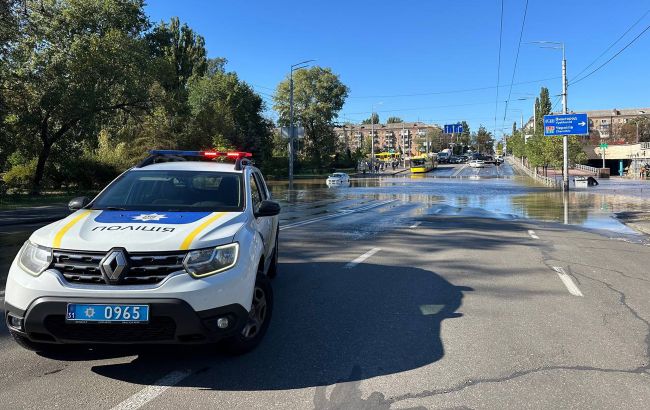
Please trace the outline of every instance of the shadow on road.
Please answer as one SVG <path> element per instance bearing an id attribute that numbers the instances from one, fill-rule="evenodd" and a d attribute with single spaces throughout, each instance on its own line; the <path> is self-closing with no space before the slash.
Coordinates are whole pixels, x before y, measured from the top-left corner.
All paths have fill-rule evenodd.
<path id="1" fill-rule="evenodd" d="M 276 302 L 271 326 L 265 340 L 254 352 L 238 357 L 226 357 L 205 348 L 193 349 L 165 348 L 166 352 L 141 353 L 132 362 L 93 366 L 92 371 L 105 377 L 140 384 L 151 383 L 152 374 L 161 375 L 171 370 L 192 368 L 196 374 L 184 381 L 182 385 L 205 389 L 228 390 L 263 390 L 292 389 L 354 381 L 411 370 L 440 360 L 445 355 L 440 333 L 441 323 L 444 319 L 462 317 L 456 310 L 461 306 L 463 293 L 473 289 L 454 286 L 435 273 L 417 268 L 374 265 L 359 265 L 352 269 L 345 269 L 339 263 L 316 263 L 312 264 L 283 264 L 280 276 L 274 283 Z M 65 360 L 88 359 L 84 357 L 60 357 Z"/>

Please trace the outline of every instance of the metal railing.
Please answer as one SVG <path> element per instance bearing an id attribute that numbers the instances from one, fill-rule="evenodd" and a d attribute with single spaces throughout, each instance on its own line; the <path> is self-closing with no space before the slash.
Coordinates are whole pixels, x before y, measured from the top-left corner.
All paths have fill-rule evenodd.
<path id="1" fill-rule="evenodd" d="M 507 157 L 508 162 L 512 165 L 519 169 L 523 170 L 527 175 L 536 181 L 548 186 L 555 187 L 562 187 L 562 181 L 558 179 L 548 177 L 535 173 L 535 171 L 523 165 L 517 158 L 513 157 Z"/>
<path id="2" fill-rule="evenodd" d="M 589 172 L 595 174 L 593 175 L 598 175 L 599 173 L 599 169 L 594 167 L 589 166 L 580 164 L 575 164 L 573 168 Z"/>

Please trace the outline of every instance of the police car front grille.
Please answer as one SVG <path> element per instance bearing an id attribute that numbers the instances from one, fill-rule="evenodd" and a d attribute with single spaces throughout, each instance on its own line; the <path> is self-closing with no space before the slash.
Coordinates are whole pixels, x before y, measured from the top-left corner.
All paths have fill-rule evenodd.
<path id="1" fill-rule="evenodd" d="M 159 252 L 157 253 L 135 253 L 127 254 L 129 268 L 123 274 L 119 284 L 124 285 L 153 284 L 160 282 L 172 273 L 184 269 L 182 263 L 187 252 Z M 107 284 L 100 269 L 100 262 L 107 254 L 103 252 L 53 250 L 53 260 L 50 267 L 59 271 L 69 283 Z"/>

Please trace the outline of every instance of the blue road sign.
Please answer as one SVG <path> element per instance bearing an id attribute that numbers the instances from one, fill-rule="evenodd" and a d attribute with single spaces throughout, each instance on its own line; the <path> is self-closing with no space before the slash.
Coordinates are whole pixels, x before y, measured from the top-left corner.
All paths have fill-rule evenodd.
<path id="1" fill-rule="evenodd" d="M 589 123 L 587 114 L 562 114 L 558 115 L 544 115 L 544 136 L 550 136 L 575 135 L 589 135 Z"/>
<path id="2" fill-rule="evenodd" d="M 444 133 L 451 134 L 457 133 L 461 133 L 463 132 L 463 128 L 462 124 L 458 123 L 456 124 L 450 124 L 444 125 Z"/>

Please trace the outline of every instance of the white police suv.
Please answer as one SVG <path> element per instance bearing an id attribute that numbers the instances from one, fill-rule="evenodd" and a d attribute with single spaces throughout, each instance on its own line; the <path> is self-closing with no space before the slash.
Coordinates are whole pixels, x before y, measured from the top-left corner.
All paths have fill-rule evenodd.
<path id="1" fill-rule="evenodd" d="M 244 353 L 258 345 L 268 328 L 273 305 L 273 296 L 269 279 L 277 273 L 279 204 L 273 201 L 260 171 L 251 165 L 248 152 L 152 151 L 146 160 L 119 176 L 92 200 L 84 197 L 73 199 L 68 206 L 75 212 L 66 218 L 37 230 L 23 246 L 10 268 L 5 292 L 5 315 L 9 330 L 19 344 L 32 350 L 45 351 L 61 344 L 207 343 L 221 341 L 232 353 Z M 233 158 L 236 164 L 215 161 L 221 157 Z"/>

